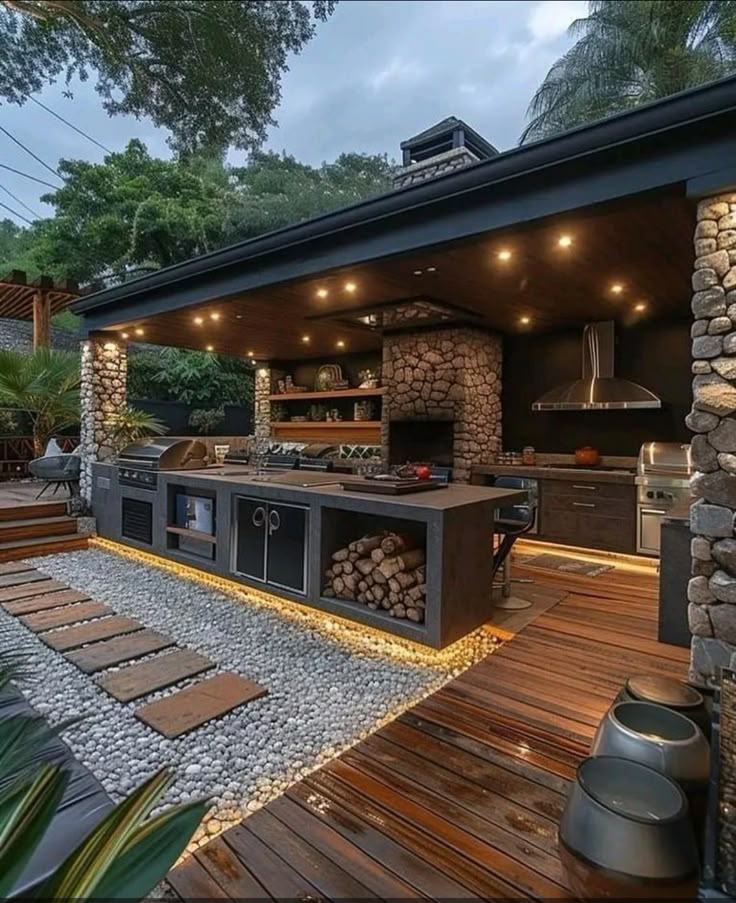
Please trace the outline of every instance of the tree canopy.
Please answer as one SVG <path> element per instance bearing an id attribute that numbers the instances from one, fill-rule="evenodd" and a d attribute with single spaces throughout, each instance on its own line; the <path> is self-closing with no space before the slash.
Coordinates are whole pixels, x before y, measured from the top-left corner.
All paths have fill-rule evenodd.
<path id="1" fill-rule="evenodd" d="M 114 274 L 119 278 L 140 274 L 141 270 L 159 268 L 310 217 L 388 190 L 393 166 L 385 157 L 349 153 L 317 168 L 296 161 L 293 157 L 271 153 L 256 153 L 246 167 L 229 167 L 220 158 L 188 155 L 180 159 L 164 160 L 152 157 L 140 141 L 131 141 L 123 152 L 108 154 L 102 163 L 62 160 L 58 165 L 66 184 L 42 198 L 54 207 L 55 215 L 26 229 L 12 225 L 0 226 L 0 272 L 15 267 L 84 283 Z"/>
<path id="2" fill-rule="evenodd" d="M 324 21 L 333 10 L 336 0 L 257 0 L 65 0 L 0 0 L 0 98 L 21 105 L 32 95 L 62 76 L 69 85 L 73 78 L 96 78 L 96 88 L 108 113 L 150 117 L 156 125 L 170 129 L 177 149 L 233 146 L 250 149 L 261 145 L 281 95 L 281 80 L 290 53 L 297 53 L 313 36 L 318 21 Z"/>
<path id="3" fill-rule="evenodd" d="M 572 23 L 570 33 L 578 39 L 571 49 L 554 64 L 535 94 L 528 109 L 529 122 L 521 137 L 522 142 L 544 138 L 576 126 L 611 115 L 726 75 L 736 71 L 736 1 L 727 0 L 589 0 L 589 15 Z"/>

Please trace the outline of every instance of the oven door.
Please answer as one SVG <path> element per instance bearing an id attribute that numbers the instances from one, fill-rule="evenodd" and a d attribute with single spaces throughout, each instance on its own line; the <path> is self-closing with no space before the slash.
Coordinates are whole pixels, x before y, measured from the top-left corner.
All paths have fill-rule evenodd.
<path id="1" fill-rule="evenodd" d="M 638 506 L 637 551 L 642 554 L 648 554 L 658 556 L 660 552 L 660 545 L 661 523 L 666 514 L 666 510 L 662 508 L 656 508 L 649 506 Z"/>

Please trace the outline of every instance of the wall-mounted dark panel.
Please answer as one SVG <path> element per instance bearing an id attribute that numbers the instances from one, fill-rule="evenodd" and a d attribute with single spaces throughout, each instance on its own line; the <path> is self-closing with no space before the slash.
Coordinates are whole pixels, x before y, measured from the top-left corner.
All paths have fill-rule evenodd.
<path id="1" fill-rule="evenodd" d="M 543 453 L 570 453 L 582 445 L 592 445 L 605 455 L 636 455 L 645 440 L 688 442 L 691 436 L 683 421 L 691 406 L 691 370 L 689 322 L 684 321 L 648 324 L 629 327 L 617 326 L 616 371 L 618 376 L 638 382 L 658 395 L 663 401 L 662 410 L 616 411 L 532 412 L 531 404 L 548 389 L 579 377 L 581 372 L 581 331 L 504 337 L 503 378 L 503 444 L 505 449 L 514 450 L 530 444 Z"/>

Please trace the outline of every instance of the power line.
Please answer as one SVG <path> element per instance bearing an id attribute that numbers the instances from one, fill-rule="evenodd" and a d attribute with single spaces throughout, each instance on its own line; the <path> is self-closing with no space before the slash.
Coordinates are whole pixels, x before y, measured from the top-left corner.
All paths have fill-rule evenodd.
<path id="1" fill-rule="evenodd" d="M 16 212 L 10 207 L 2 202 L 0 202 L 0 206 L 8 211 L 17 218 L 23 220 L 30 225 L 33 225 L 33 221 L 29 219 L 23 215 Z"/>
<path id="2" fill-rule="evenodd" d="M 36 218 L 40 218 L 40 215 L 31 208 L 25 202 L 6 187 L 0 183 L 0 190 L 4 191 L 13 199 L 23 207 L 29 212 Z"/>
<path id="3" fill-rule="evenodd" d="M 52 167 L 44 161 L 28 148 L 20 141 L 16 138 L 6 129 L 0 125 L 0 131 L 1 131 L 31 156 L 38 162 L 60 179 L 64 181 L 60 174 Z"/>
<path id="4" fill-rule="evenodd" d="M 79 134 L 86 138 L 91 142 L 108 153 L 112 153 L 114 152 L 81 129 L 74 125 L 59 114 L 35 98 L 27 94 L 27 98 L 62 122 Z"/>
<path id="5" fill-rule="evenodd" d="M 6 164 L 0 163 L 0 168 L 4 169 L 51 188 L 58 191 L 59 186 L 55 185 L 44 180 L 14 168 Z"/>

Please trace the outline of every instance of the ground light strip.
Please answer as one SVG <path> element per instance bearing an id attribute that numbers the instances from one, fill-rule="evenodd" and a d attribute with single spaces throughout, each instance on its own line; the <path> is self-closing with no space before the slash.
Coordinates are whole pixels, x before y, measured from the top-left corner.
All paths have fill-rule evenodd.
<path id="1" fill-rule="evenodd" d="M 313 607 L 279 597 L 270 593 L 176 562 L 99 537 L 90 537 L 90 545 L 131 560 L 146 564 L 238 597 L 238 601 L 255 604 L 273 611 L 293 622 L 319 632 L 333 641 L 344 641 L 353 648 L 358 644 L 365 655 L 378 655 L 421 667 L 440 667 L 459 674 L 494 650 L 500 642 L 513 635 L 499 628 L 482 627 L 442 650 L 437 650 L 366 625 L 356 623 Z"/>

